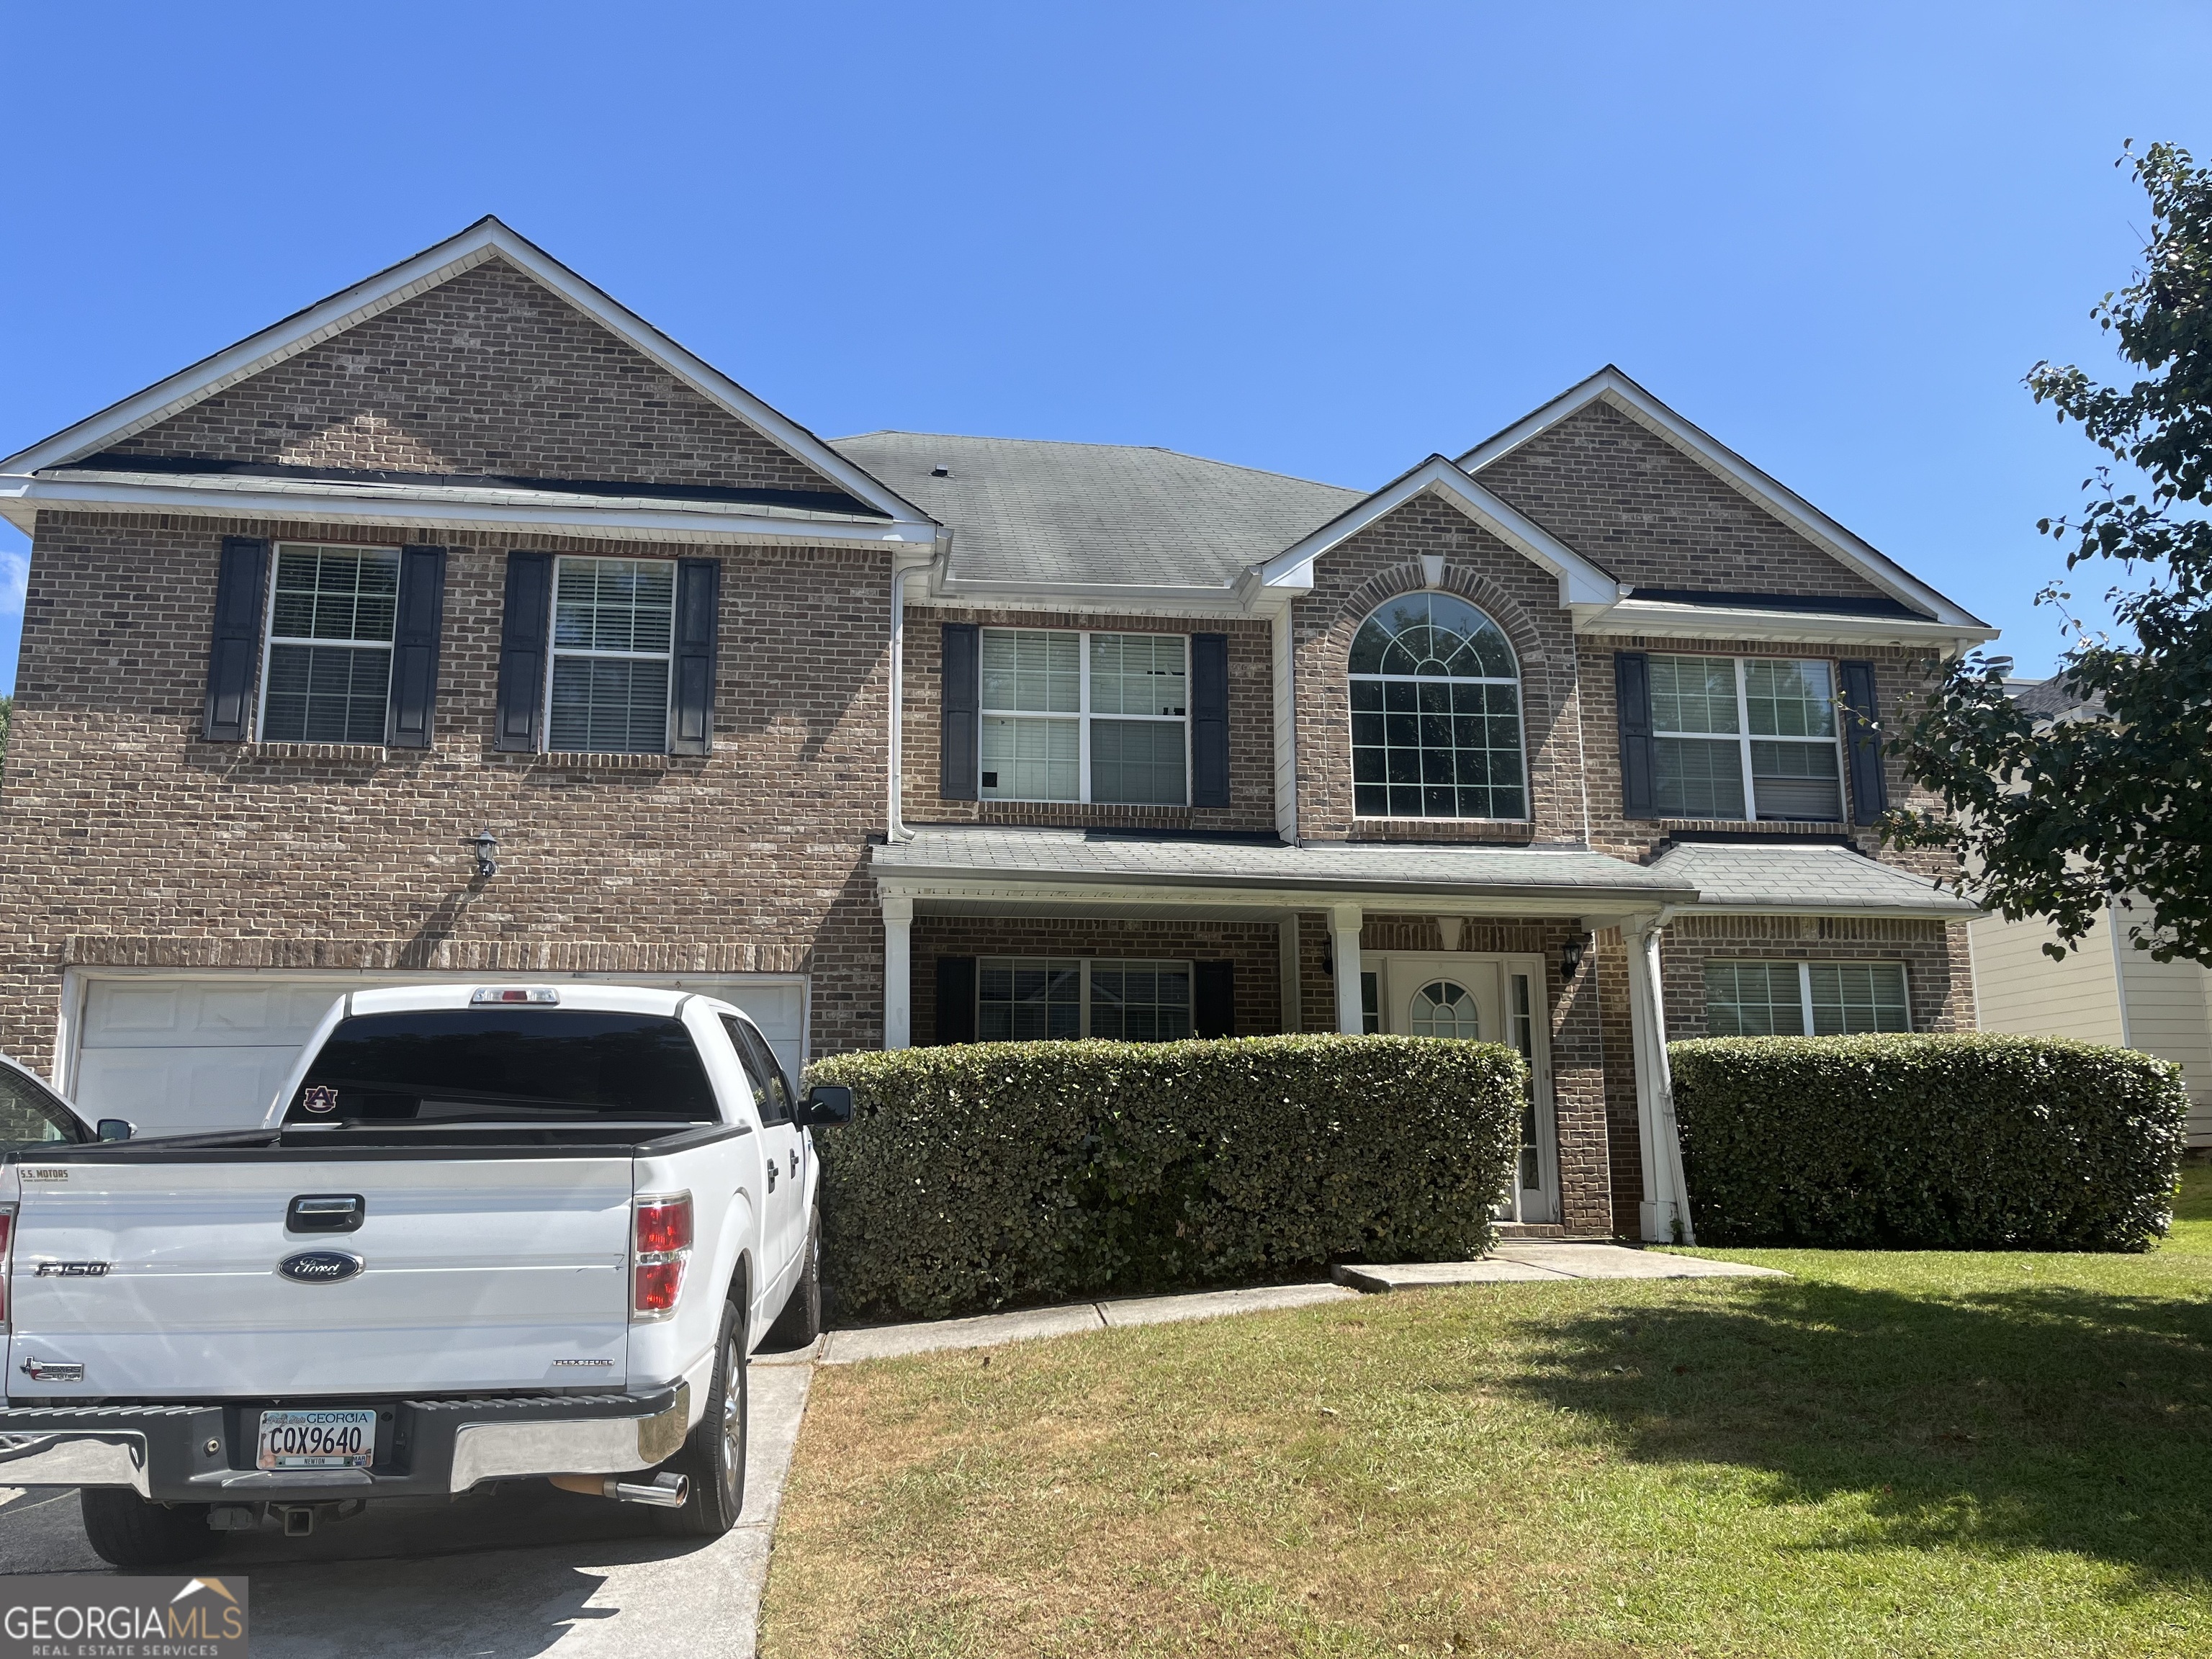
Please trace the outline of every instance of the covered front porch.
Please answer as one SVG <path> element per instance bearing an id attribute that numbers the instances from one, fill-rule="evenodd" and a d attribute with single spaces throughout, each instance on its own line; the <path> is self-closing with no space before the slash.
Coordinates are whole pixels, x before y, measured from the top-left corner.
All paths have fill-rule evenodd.
<path id="1" fill-rule="evenodd" d="M 1578 848 L 1287 847 L 1271 842 L 1156 838 L 1118 831 L 936 828 L 877 850 L 873 863 L 885 925 L 886 1045 L 1061 1036 L 1171 1037 L 1331 1031 L 1477 1037 L 1516 1045 L 1528 1060 L 1533 1083 L 1510 1219 L 1569 1237 L 1675 1237 L 1680 1176 L 1668 1090 L 1655 939 L 1670 908 L 1695 902 L 1697 890 L 1644 867 Z M 1638 1098 L 1644 1200 L 1637 1216 L 1613 1213 L 1606 1116 L 1607 1071 Z M 1615 929 L 1632 941 L 1626 1051 L 1608 1053 L 1599 978 L 1585 960 L 1594 933 Z"/>

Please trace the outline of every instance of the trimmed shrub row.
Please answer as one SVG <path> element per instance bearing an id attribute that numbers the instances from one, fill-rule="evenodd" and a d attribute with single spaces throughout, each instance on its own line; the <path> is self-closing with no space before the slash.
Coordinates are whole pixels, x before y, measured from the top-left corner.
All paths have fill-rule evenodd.
<path id="1" fill-rule="evenodd" d="M 1023 1302 L 1266 1280 L 1319 1271 L 1335 1260 L 1466 1259 L 1492 1243 L 1491 1209 L 1511 1172 L 1525 1073 L 1521 1057 L 1503 1045 L 1394 1036 L 1304 1036 L 1146 1044 L 1103 1042 L 975 1044 L 839 1056 L 815 1066 L 809 1080 L 851 1085 L 857 1105 L 853 1124 L 820 1135 L 825 1270 L 842 1313 L 941 1316 Z"/>
<path id="2" fill-rule="evenodd" d="M 1981 1035 L 1711 1039 L 1676 1042 L 1669 1048 L 1691 1212 L 1701 1244 L 2141 1251 L 2167 1230 L 2189 1109 L 2178 1066 L 2136 1052 L 2066 1040 Z"/>

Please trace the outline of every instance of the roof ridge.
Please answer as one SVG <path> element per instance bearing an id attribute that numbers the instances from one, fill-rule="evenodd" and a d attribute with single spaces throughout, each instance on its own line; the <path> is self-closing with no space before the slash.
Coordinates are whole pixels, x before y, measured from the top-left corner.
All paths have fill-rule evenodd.
<path id="1" fill-rule="evenodd" d="M 947 440 L 967 442 L 1018 444 L 1164 454 L 1195 463 L 1308 484 L 1362 496 L 1365 492 L 1355 486 L 1340 485 L 1272 468 L 1250 465 L 1182 451 L 1163 445 L 1109 443 L 1091 441 L 1004 436 L 993 434 L 930 432 L 910 428 L 878 428 L 824 441 L 834 446 L 872 437 L 886 436 Z"/>

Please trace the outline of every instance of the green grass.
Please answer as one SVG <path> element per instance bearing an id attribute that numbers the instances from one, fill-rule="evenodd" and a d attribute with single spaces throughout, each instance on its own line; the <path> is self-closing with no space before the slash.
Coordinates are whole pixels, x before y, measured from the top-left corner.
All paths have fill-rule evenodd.
<path id="1" fill-rule="evenodd" d="M 823 1370 L 818 1374 L 777 1540 L 763 1623 L 767 1655 L 1229 1654 L 2193 1655 L 2212 1651 L 2212 1171 L 2191 1170 L 2172 1238 L 2145 1256 L 1706 1251 L 1787 1267 L 1790 1280 L 1506 1285 L 1389 1296 L 1304 1310 Z"/>

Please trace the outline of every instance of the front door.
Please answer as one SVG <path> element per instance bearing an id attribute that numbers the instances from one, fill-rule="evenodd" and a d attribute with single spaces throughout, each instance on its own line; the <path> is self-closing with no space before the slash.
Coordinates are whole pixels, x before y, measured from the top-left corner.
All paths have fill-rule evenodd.
<path id="1" fill-rule="evenodd" d="M 1501 1042 L 1515 1048 L 1528 1063 L 1529 1080 L 1523 1103 L 1516 1173 L 1511 1189 L 1498 1208 L 1500 1219 L 1547 1223 L 1557 1218 L 1557 1173 L 1547 1019 L 1538 1017 L 1543 1007 L 1544 964 L 1542 957 L 1460 953 L 1388 954 L 1376 959 L 1378 1002 L 1384 1012 L 1383 1029 L 1396 1034 Z"/>

